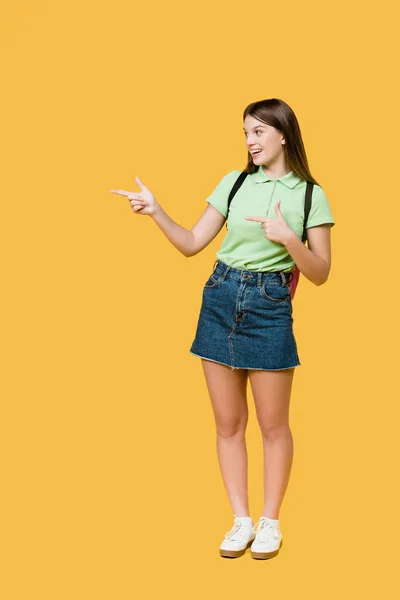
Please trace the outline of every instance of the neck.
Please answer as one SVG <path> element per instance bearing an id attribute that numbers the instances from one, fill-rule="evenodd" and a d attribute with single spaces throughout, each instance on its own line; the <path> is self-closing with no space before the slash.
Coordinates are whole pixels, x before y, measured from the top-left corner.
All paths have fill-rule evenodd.
<path id="1" fill-rule="evenodd" d="M 285 165 L 261 165 L 261 167 L 266 175 L 271 179 L 275 178 L 279 178 L 291 172 L 290 168 L 289 170 Z"/>

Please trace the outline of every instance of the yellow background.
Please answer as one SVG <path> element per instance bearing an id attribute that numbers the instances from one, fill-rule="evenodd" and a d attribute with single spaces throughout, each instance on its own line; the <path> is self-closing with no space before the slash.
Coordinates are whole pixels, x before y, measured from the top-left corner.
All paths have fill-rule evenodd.
<path id="1" fill-rule="evenodd" d="M 398 166 L 397 24 L 393 1 L 370 5 L 359 2 L 248 3 L 210 2 L 194 5 L 184 2 L 6 2 L 0 7 L 2 80 L 1 104 L 2 387 L 1 410 L 1 596 L 4 600 L 174 598 L 303 598 L 307 599 L 398 598 L 398 383 L 398 225 L 399 219 Z M 241 114 L 249 102 L 274 96 L 286 100 L 298 117 L 312 173 L 327 193 L 336 224 L 332 231 L 332 269 L 328 283 L 318 288 L 301 276 L 294 304 L 295 332 L 302 364 L 296 371 L 290 407 L 295 450 L 291 479 L 279 518 L 285 542 L 278 558 L 268 561 L 219 558 L 219 543 L 234 523 L 217 464 L 213 416 L 199 359 L 189 353 L 200 307 L 202 286 L 209 275 L 225 230 L 200 254 L 188 260 L 173 247 L 150 218 L 133 214 L 126 199 L 107 192 L 113 187 L 139 191 L 134 178 L 138 175 L 173 219 L 190 229 L 206 207 L 205 199 L 226 172 L 246 166 Z M 250 510 L 255 522 L 262 511 L 262 446 L 249 385 L 250 420 L 248 430 Z"/>

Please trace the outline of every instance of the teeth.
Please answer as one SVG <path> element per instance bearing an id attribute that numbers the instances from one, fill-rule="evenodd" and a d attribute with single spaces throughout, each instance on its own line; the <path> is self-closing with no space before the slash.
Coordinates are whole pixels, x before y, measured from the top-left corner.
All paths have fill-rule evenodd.
<path id="1" fill-rule="evenodd" d="M 256 150 L 258 151 L 255 151 L 251 154 L 256 154 L 261 152 L 261 150 Z"/>

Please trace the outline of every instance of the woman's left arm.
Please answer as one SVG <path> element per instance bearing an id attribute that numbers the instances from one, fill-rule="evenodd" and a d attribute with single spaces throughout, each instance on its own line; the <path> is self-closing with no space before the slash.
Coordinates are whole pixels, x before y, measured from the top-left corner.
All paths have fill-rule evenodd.
<path id="1" fill-rule="evenodd" d="M 293 231 L 288 237 L 284 244 L 299 270 L 308 279 L 316 285 L 321 285 L 327 281 L 331 265 L 331 245 L 330 236 L 331 224 L 325 224 L 308 228 L 307 229 L 308 248 Z"/>

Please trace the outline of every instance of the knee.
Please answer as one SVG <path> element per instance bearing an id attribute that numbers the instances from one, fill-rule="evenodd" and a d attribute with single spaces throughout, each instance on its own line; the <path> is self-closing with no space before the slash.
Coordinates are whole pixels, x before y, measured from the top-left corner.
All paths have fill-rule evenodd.
<path id="1" fill-rule="evenodd" d="M 216 422 L 217 435 L 222 438 L 243 437 L 245 433 L 247 425 L 247 417 L 243 417 L 239 419 L 228 419 Z"/>
<path id="2" fill-rule="evenodd" d="M 285 437 L 291 437 L 291 431 L 288 423 L 277 425 L 262 425 L 261 430 L 263 438 L 267 441 L 275 441 Z"/>

